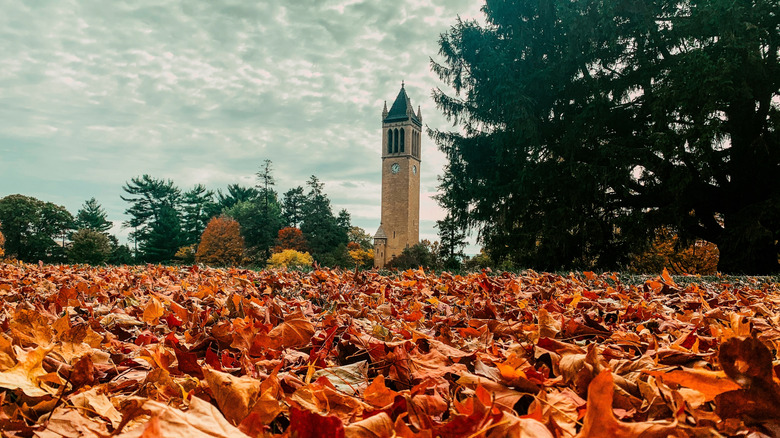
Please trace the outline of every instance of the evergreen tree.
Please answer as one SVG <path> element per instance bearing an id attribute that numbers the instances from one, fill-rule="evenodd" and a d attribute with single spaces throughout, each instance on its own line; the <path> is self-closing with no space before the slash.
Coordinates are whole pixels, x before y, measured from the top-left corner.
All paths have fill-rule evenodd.
<path id="1" fill-rule="evenodd" d="M 303 187 L 299 186 L 294 188 L 293 188 L 284 193 L 282 202 L 283 214 L 286 225 L 289 227 L 297 228 L 300 224 L 302 220 L 303 210 L 306 200 Z"/>
<path id="2" fill-rule="evenodd" d="M 330 201 L 323 190 L 324 185 L 313 174 L 307 183 L 309 190 L 302 211 L 302 220 L 300 228 L 309 244 L 315 259 L 321 262 L 325 260 L 324 255 L 338 250 L 340 259 L 349 260 L 346 245 L 348 241 L 347 233 L 349 225 L 348 214 L 342 218 L 342 222 L 346 219 L 346 229 L 332 213 Z M 339 251 L 339 245 L 344 247 Z"/>
<path id="3" fill-rule="evenodd" d="M 149 262 L 160 262 L 171 260 L 182 243 L 181 214 L 181 191 L 169 180 L 156 179 L 148 175 L 134 178 L 122 188 L 129 196 L 120 196 L 125 201 L 132 205 L 124 212 L 132 217 L 123 223 L 134 230 L 129 234 L 139 247 L 141 260 Z"/>
<path id="4" fill-rule="evenodd" d="M 217 215 L 241 202 L 254 200 L 258 198 L 260 194 L 254 187 L 244 187 L 237 184 L 232 184 L 227 186 L 227 193 L 223 194 L 219 189 L 217 193 L 217 201 L 212 210 L 212 215 Z"/>
<path id="5" fill-rule="evenodd" d="M 259 180 L 259 184 L 255 187 L 259 188 L 260 196 L 264 202 L 264 207 L 268 209 L 269 199 L 272 196 L 276 197 L 276 193 L 272 188 L 275 184 L 275 180 L 272 173 L 272 161 L 268 159 L 265 159 L 260 171 L 256 174 Z"/>
<path id="6" fill-rule="evenodd" d="M 182 208 L 183 212 L 182 223 L 182 234 L 183 232 L 182 245 L 188 245 L 197 244 L 211 217 L 214 209 L 213 205 L 214 195 L 212 191 L 206 189 L 202 184 L 198 184 L 190 190 L 184 193 L 182 200 Z"/>
<path id="7" fill-rule="evenodd" d="M 440 245 L 438 251 L 439 256 L 442 258 L 444 263 L 447 268 L 457 268 L 460 264 L 460 262 L 464 256 L 463 252 L 463 248 L 466 244 L 466 234 L 456 222 L 451 215 L 447 215 L 443 220 L 436 221 L 436 226 L 439 230 Z"/>
<path id="8" fill-rule="evenodd" d="M 75 219 L 74 226 L 75 230 L 86 229 L 105 233 L 112 228 L 113 224 L 107 218 L 107 214 L 100 204 L 99 204 L 94 197 L 86 201 L 78 211 Z"/>
<path id="9" fill-rule="evenodd" d="M 265 196 L 254 200 L 241 202 L 226 210 L 225 215 L 235 219 L 240 225 L 241 233 L 245 242 L 248 259 L 257 263 L 264 264 L 270 255 L 271 250 L 279 231 L 283 225 L 281 209 L 274 192 L 270 192 L 267 207 L 265 203 Z"/>
<path id="10" fill-rule="evenodd" d="M 440 201 L 459 225 L 475 226 L 493 259 L 510 258 L 522 264 L 547 269 L 570 267 L 617 268 L 662 225 L 679 230 L 681 239 L 701 238 L 717 244 L 720 251 L 719 271 L 766 274 L 777 270 L 780 239 L 780 68 L 778 52 L 780 4 L 776 1 L 680 0 L 610 2 L 549 0 L 486 0 L 486 25 L 459 20 L 440 40 L 442 62 L 431 65 L 435 73 L 456 92 L 452 96 L 438 89 L 433 96 L 439 108 L 462 128 L 456 132 L 430 131 L 449 160 L 442 181 Z"/>

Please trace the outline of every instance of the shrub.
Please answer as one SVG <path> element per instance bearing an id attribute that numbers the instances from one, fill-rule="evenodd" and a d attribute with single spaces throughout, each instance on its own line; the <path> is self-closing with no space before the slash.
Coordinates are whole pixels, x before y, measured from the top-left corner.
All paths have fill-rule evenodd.
<path id="1" fill-rule="evenodd" d="M 239 223 L 233 219 L 224 216 L 211 219 L 203 233 L 196 254 L 196 262 L 214 265 L 236 265 L 241 263 L 243 259 L 244 245 L 244 241 L 241 236 Z"/>
<path id="2" fill-rule="evenodd" d="M 272 254 L 268 261 L 268 266 L 277 268 L 282 267 L 300 267 L 311 266 L 314 260 L 308 252 L 300 252 L 292 249 L 288 249 L 277 253 Z"/>
<path id="3" fill-rule="evenodd" d="M 190 245 L 184 246 L 178 249 L 175 255 L 175 258 L 182 261 L 183 263 L 190 264 L 194 263 L 196 258 L 197 244 L 192 244 Z"/>

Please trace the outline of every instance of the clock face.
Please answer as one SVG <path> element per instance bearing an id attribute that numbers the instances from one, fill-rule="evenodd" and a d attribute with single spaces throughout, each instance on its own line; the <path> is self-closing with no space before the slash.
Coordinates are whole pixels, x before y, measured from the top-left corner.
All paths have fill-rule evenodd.
<path id="1" fill-rule="evenodd" d="M 417 171 L 417 169 L 416 165 L 413 165 L 412 171 L 414 172 L 412 173 L 416 175 Z"/>
<path id="2" fill-rule="evenodd" d="M 400 172 L 400 166 L 398 163 L 394 163 L 391 167 L 391 170 L 393 174 L 396 174 Z"/>

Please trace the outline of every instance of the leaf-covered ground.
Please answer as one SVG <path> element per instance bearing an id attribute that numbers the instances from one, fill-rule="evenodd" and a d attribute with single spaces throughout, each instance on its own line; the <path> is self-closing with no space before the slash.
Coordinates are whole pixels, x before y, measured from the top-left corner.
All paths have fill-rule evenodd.
<path id="1" fill-rule="evenodd" d="M 780 285 L 759 280 L 678 285 L 666 274 L 638 285 L 623 285 L 615 275 L 502 274 L 435 275 L 413 270 L 391 277 L 375 273 L 321 270 L 310 273 L 150 266 L 110 268 L 13 264 L 0 264 L 0 295 L 2 299 L 0 350 L 0 429 L 4 436 L 72 437 L 238 437 L 242 436 L 515 437 L 653 437 L 780 436 L 780 368 L 777 351 L 780 346 Z"/>

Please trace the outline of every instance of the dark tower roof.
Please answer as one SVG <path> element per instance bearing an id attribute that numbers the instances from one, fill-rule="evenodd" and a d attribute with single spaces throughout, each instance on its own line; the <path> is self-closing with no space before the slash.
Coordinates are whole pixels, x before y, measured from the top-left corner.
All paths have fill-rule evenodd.
<path id="1" fill-rule="evenodd" d="M 382 122 L 387 123 L 405 121 L 411 117 L 412 121 L 421 127 L 421 122 L 415 113 L 410 99 L 406 93 L 403 82 L 399 92 L 387 115 Z"/>

